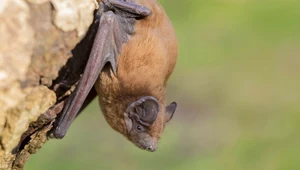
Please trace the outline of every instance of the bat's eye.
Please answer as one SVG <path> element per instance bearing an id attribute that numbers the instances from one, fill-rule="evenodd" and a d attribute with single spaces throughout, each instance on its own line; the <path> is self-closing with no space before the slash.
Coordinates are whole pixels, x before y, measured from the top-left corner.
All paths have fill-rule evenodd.
<path id="1" fill-rule="evenodd" d="M 143 131 L 142 130 L 142 126 L 141 125 L 137 125 L 136 130 L 139 132 Z"/>

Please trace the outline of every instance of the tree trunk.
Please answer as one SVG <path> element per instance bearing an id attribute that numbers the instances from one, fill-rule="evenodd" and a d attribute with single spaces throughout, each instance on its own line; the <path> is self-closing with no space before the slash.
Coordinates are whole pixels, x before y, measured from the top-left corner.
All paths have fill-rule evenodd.
<path id="1" fill-rule="evenodd" d="M 88 55 L 92 45 L 95 28 L 93 24 L 93 13 L 96 6 L 94 0 L 0 0 L 0 7 L 0 85 L 0 169 L 23 169 L 25 163 L 29 158 L 30 154 L 35 153 L 47 140 L 56 117 L 61 111 L 65 102 L 66 98 L 74 88 L 82 73 L 88 58 Z"/>

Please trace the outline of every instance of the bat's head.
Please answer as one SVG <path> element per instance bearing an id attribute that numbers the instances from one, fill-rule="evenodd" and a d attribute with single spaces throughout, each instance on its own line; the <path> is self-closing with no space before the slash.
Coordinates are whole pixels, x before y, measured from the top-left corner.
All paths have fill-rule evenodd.
<path id="1" fill-rule="evenodd" d="M 145 150 L 153 152 L 156 151 L 158 141 L 166 125 L 172 118 L 177 106 L 178 105 L 174 102 L 166 107 L 158 103 L 157 99 L 151 96 L 147 96 L 139 99 L 128 106 L 124 114 L 125 125 L 127 129 L 127 134 L 128 132 L 127 138 L 132 142 L 138 147 Z"/>

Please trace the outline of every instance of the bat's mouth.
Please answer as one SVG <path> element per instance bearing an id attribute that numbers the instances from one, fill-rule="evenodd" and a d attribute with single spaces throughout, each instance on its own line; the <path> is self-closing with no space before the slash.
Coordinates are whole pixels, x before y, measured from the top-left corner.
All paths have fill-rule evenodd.
<path id="1" fill-rule="evenodd" d="M 153 143 L 154 144 L 147 144 L 140 142 L 134 142 L 135 145 L 139 148 L 143 150 L 145 150 L 151 152 L 155 152 L 157 149 L 157 145 Z"/>
<path id="2" fill-rule="evenodd" d="M 156 148 L 152 146 L 144 147 L 146 146 L 138 146 L 140 149 L 145 150 L 151 152 L 155 152 L 156 150 Z"/>

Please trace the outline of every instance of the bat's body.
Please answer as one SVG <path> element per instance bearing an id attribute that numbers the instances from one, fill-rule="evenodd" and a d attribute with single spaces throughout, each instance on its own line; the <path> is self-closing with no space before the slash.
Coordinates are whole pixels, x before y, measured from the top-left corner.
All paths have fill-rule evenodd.
<path id="1" fill-rule="evenodd" d="M 122 134 L 139 147 L 151 151 L 155 151 L 157 147 L 157 142 L 161 135 L 166 124 L 172 117 L 176 108 L 175 101 L 166 107 L 165 100 L 165 90 L 167 81 L 174 69 L 177 58 L 177 42 L 174 29 L 163 8 L 154 0 L 140 0 L 127 2 L 115 0 L 102 0 L 103 5 L 102 14 L 94 44 L 87 67 L 74 95 L 65 109 L 54 135 L 59 138 L 64 136 L 68 127 L 78 112 L 92 86 L 96 82 L 95 87 L 99 97 L 99 103 L 106 120 L 111 127 Z M 113 6 L 112 11 L 106 8 Z"/>

